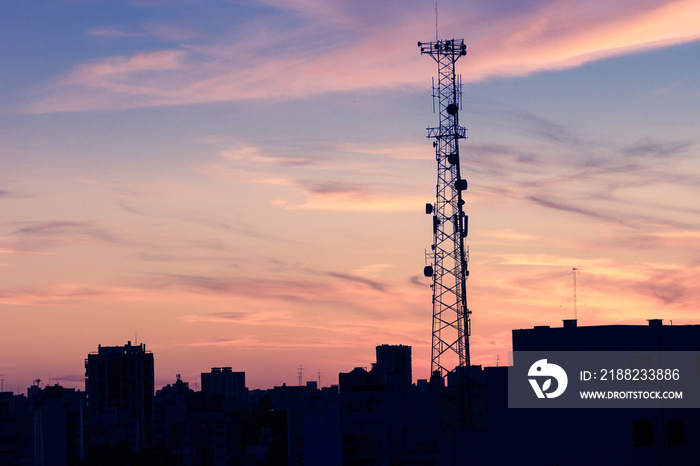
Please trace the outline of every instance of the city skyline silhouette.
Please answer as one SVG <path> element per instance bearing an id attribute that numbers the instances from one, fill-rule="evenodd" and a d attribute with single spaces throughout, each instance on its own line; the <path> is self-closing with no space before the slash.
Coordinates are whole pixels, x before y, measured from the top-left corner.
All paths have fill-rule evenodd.
<path id="1" fill-rule="evenodd" d="M 100 346 L 85 359 L 85 392 L 59 386 L 30 386 L 25 395 L 0 394 L 0 465 L 178 465 L 219 464 L 300 466 L 365 465 L 455 465 L 530 463 L 586 465 L 596 461 L 605 464 L 689 464 L 697 458 L 698 443 L 693 441 L 700 432 L 697 389 L 700 379 L 696 372 L 700 325 L 665 325 L 661 319 L 650 319 L 646 325 L 579 326 L 575 319 L 565 319 L 560 327 L 540 326 L 512 331 L 514 355 L 509 367 L 458 367 L 444 379 L 437 374 L 412 384 L 412 347 L 404 345 L 378 345 L 371 368 L 359 367 L 339 373 L 339 384 L 321 388 L 314 380 L 293 387 L 285 384 L 265 390 L 247 388 L 246 373 L 219 366 L 201 374 L 201 390 L 193 389 L 177 375 L 174 381 L 154 391 L 154 363 L 158 358 L 143 345 Z M 625 382 L 632 394 L 642 389 L 674 388 L 675 400 L 578 398 L 581 389 L 623 389 L 623 376 L 594 383 L 593 377 L 579 377 L 572 356 L 591 369 L 606 367 L 613 361 L 625 367 L 657 361 L 667 369 L 652 364 L 653 373 L 669 373 L 665 380 Z M 568 379 L 555 393 L 569 392 L 562 404 L 532 392 L 527 382 L 534 368 L 546 364 L 557 368 L 557 382 Z M 461 425 L 455 405 L 442 403 L 446 396 L 461 392 L 470 399 L 470 425 Z M 547 449 L 529 447 L 544 435 L 551 442 Z M 590 367 L 591 356 L 599 359 L 600 366 Z M 567 368 L 547 362 L 544 355 Z M 504 435 L 508 440 L 508 448 L 502 448 Z"/>
<path id="2" fill-rule="evenodd" d="M 45 384 L 84 389 L 83 358 L 100 345 L 145 342 L 157 355 L 155 387 L 173 383 L 177 373 L 194 388 L 201 373 L 214 366 L 244 371 L 251 389 L 295 384 L 300 363 L 311 381 L 320 370 L 323 387 L 338 383 L 338 373 L 372 363 L 376 344 L 411 345 L 414 381 L 430 377 L 430 283 L 422 274 L 430 232 L 422 206 L 434 199 L 434 151 L 423 130 L 436 119 L 430 112 L 430 87 L 435 65 L 416 56 L 415 41 L 432 38 L 434 3 L 410 2 L 398 6 L 307 2 L 202 5 L 153 1 L 122 5 L 2 5 L 0 93 L 0 372 L 4 389 L 21 393 L 38 378 Z M 511 349 L 511 330 L 558 323 L 571 316 L 571 268 L 581 271 L 579 320 L 582 325 L 635 324 L 654 317 L 679 325 L 696 323 L 699 223 L 696 200 L 699 183 L 697 98 L 698 6 L 690 1 L 624 6 L 597 2 L 590 9 L 553 0 L 530 5 L 440 2 L 440 36 L 464 37 L 470 51 L 458 69 L 463 76 L 464 108 L 459 117 L 470 138 L 461 146 L 462 168 L 469 181 L 470 306 L 474 311 L 471 363 L 491 367 Z"/>

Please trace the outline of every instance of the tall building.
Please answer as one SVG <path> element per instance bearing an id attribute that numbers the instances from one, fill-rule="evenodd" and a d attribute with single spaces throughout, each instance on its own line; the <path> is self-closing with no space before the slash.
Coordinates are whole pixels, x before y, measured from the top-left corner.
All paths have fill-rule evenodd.
<path id="1" fill-rule="evenodd" d="M 83 457 L 83 441 L 82 418 L 84 399 L 84 393 L 71 388 L 65 388 L 57 384 L 53 386 L 46 386 L 43 390 L 37 385 L 31 386 L 28 390 L 29 407 L 33 414 L 34 448 L 34 466 L 68 466 L 77 464 Z"/>
<path id="2" fill-rule="evenodd" d="M 411 387 L 412 381 L 412 366 L 411 347 L 403 345 L 381 345 L 376 347 L 376 367 L 382 370 L 386 373 L 387 381 L 393 389 L 407 389 Z"/>
<path id="3" fill-rule="evenodd" d="M 152 353 L 146 351 L 144 344 L 132 345 L 130 341 L 124 346 L 98 346 L 98 353 L 90 353 L 85 362 L 87 408 L 92 444 L 97 446 L 112 443 L 125 442 L 137 451 L 144 447 L 153 445 L 154 417 L 154 359 Z"/>
<path id="4" fill-rule="evenodd" d="M 437 460 L 438 410 L 438 391 L 424 380 L 420 387 L 412 385 L 411 347 L 402 345 L 381 345 L 376 347 L 377 360 L 369 371 L 359 366 L 348 373 L 339 373 L 339 392 L 340 396 L 339 419 L 331 421 L 330 417 L 323 419 L 327 432 L 339 435 L 339 459 L 329 452 L 324 457 L 308 461 L 304 464 L 342 465 L 346 466 L 375 465 L 410 465 L 433 466 L 439 464 Z M 304 439 L 309 450 L 320 442 L 321 437 Z M 331 422 L 339 422 L 339 433 L 331 429 Z M 328 445 L 332 445 L 331 439 L 323 439 Z"/>

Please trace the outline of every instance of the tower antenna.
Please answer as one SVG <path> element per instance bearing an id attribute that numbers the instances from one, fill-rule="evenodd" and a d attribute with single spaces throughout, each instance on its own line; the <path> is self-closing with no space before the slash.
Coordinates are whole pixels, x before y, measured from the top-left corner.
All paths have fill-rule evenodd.
<path id="1" fill-rule="evenodd" d="M 438 30 L 438 4 L 437 0 L 436 0 L 435 5 L 435 23 L 436 39 L 435 37 L 436 43 L 439 39 Z"/>
<path id="2" fill-rule="evenodd" d="M 452 373 L 457 384 L 466 384 L 466 388 L 454 390 L 450 381 L 451 393 L 446 396 L 445 410 L 459 413 L 453 426 L 462 428 L 471 425 L 470 361 L 469 340 L 470 332 L 470 311 L 467 306 L 468 248 L 465 243 L 468 231 L 468 218 L 464 210 L 463 194 L 467 188 L 467 182 L 461 175 L 458 141 L 466 137 L 466 129 L 459 125 L 459 110 L 461 106 L 461 91 L 459 78 L 455 71 L 455 65 L 458 59 L 467 54 L 464 39 L 438 40 L 434 42 L 418 44 L 422 55 L 428 55 L 437 62 L 437 85 L 432 88 L 439 101 L 439 126 L 427 129 L 427 137 L 433 140 L 437 164 L 436 200 L 434 204 L 426 204 L 426 214 L 432 215 L 433 242 L 428 257 L 433 263 L 424 267 L 424 276 L 432 278 L 432 301 L 433 305 L 431 371 L 433 375 L 445 379 Z"/>

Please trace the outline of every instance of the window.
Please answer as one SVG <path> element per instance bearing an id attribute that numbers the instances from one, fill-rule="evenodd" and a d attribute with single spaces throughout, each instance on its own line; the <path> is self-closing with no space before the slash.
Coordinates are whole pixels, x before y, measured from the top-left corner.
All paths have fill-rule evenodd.
<path id="1" fill-rule="evenodd" d="M 358 434 L 345 434 L 343 440 L 344 456 L 348 457 L 361 456 L 372 456 L 376 455 L 375 433 L 360 433 Z"/>
<path id="2" fill-rule="evenodd" d="M 369 401 L 359 400 L 361 401 L 350 401 L 348 404 L 348 413 L 371 413 L 371 406 Z"/>
<path id="3" fill-rule="evenodd" d="M 667 423 L 667 441 L 669 445 L 680 445 L 684 444 L 684 439 L 683 420 L 669 420 Z"/>
<path id="4" fill-rule="evenodd" d="M 633 423 L 633 442 L 634 446 L 649 446 L 653 445 L 653 429 L 652 420 L 634 420 Z"/>

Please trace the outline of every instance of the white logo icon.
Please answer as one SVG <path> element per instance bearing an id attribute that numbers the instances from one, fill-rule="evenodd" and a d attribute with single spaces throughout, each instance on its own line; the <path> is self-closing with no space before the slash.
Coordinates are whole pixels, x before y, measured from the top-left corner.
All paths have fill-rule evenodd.
<path id="1" fill-rule="evenodd" d="M 537 380 L 532 378 L 528 379 L 538 398 L 555 398 L 561 395 L 566 389 L 568 382 L 568 378 L 566 372 L 558 365 L 547 362 L 547 359 L 542 359 L 535 362 L 530 368 L 528 372 L 528 377 L 535 377 L 546 378 L 541 386 Z M 555 379 L 557 383 L 555 391 L 547 392 L 551 387 L 552 379 Z"/>

